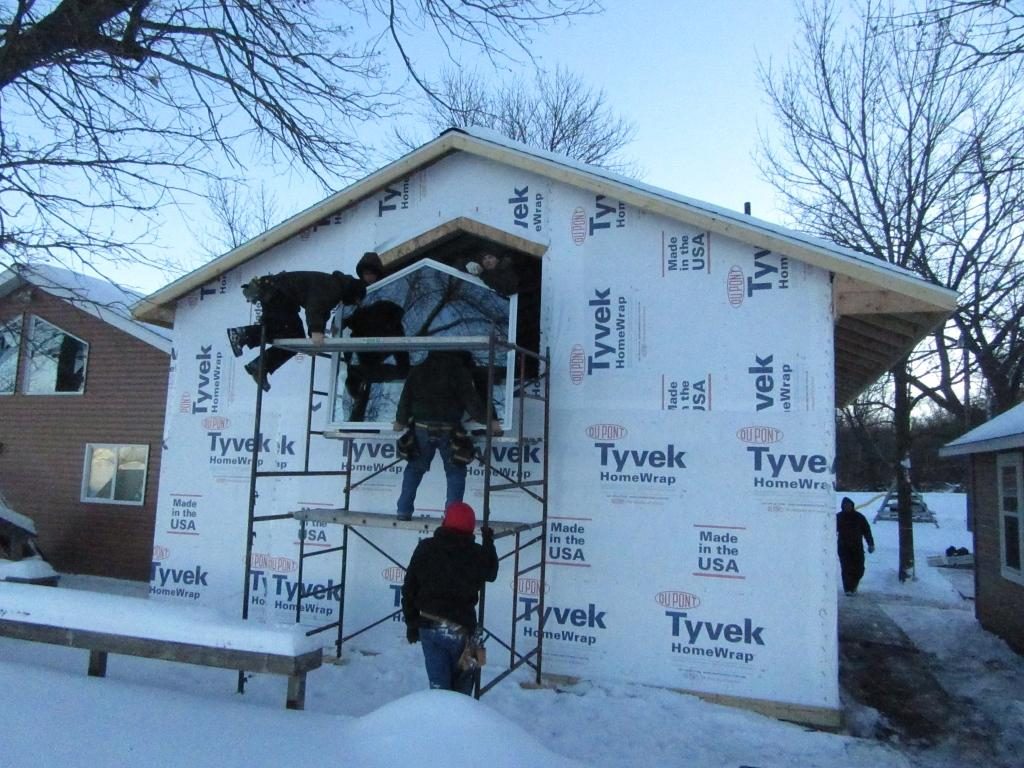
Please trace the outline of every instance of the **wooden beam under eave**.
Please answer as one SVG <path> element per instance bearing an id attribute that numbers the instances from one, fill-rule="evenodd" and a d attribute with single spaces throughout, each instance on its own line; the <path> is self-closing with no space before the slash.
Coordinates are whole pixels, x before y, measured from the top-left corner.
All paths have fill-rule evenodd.
<path id="1" fill-rule="evenodd" d="M 385 267 L 403 265 L 409 257 L 463 234 L 470 234 L 516 251 L 538 258 L 542 257 L 547 250 L 547 245 L 530 240 L 467 217 L 456 217 L 378 254 Z"/>
<path id="2" fill-rule="evenodd" d="M 841 357 L 848 357 L 869 362 L 870 367 L 875 371 L 888 369 L 896 358 L 899 347 L 873 345 L 850 338 L 836 339 L 836 351 L 837 359 Z"/>
<path id="3" fill-rule="evenodd" d="M 845 332 L 856 333 L 874 342 L 896 347 L 907 344 L 912 344 L 926 336 L 930 327 L 930 323 L 915 322 L 909 317 L 900 317 L 889 315 L 865 315 L 840 317 L 835 327 L 837 332 L 841 330 Z"/>

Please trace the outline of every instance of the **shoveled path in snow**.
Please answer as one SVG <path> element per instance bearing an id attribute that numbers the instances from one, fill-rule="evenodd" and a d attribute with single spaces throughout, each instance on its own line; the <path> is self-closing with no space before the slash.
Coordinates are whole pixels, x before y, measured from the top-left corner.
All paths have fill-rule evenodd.
<path id="1" fill-rule="evenodd" d="M 884 740 L 896 739 L 906 745 L 926 750 L 941 745 L 976 759 L 991 750 L 991 739 L 997 734 L 997 726 L 967 700 L 948 693 L 937 678 L 937 661 L 934 655 L 920 650 L 896 622 L 885 613 L 881 604 L 903 602 L 899 597 L 862 592 L 852 596 L 839 596 L 839 679 L 845 694 L 861 705 L 877 710 L 883 717 L 876 725 L 875 737 Z"/>

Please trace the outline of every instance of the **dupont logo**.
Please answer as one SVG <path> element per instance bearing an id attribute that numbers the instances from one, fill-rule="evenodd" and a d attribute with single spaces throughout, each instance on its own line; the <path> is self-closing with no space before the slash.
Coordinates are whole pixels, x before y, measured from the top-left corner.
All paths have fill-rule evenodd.
<path id="1" fill-rule="evenodd" d="M 765 426 L 749 426 L 738 429 L 736 434 L 739 440 L 745 443 L 762 445 L 780 442 L 784 436 L 782 430 L 773 427 Z"/>
<path id="2" fill-rule="evenodd" d="M 253 552 L 251 558 L 251 566 L 257 569 L 270 571 L 278 573 L 289 573 L 296 572 L 298 568 L 297 561 L 289 558 L 271 555 L 267 553 L 261 553 Z"/>
<path id="3" fill-rule="evenodd" d="M 159 545 L 154 545 L 153 550 L 153 554 L 152 556 L 154 561 L 163 561 L 169 558 L 171 554 L 169 548 Z"/>
<path id="4" fill-rule="evenodd" d="M 569 372 L 571 382 L 575 385 L 581 384 L 584 378 L 586 369 L 586 353 L 582 345 L 576 343 L 571 350 L 569 360 Z"/>
<path id="5" fill-rule="evenodd" d="M 586 435 L 590 438 L 603 441 L 610 440 L 614 441 L 623 438 L 627 436 L 628 431 L 624 426 L 613 424 L 594 424 L 586 428 Z"/>
<path id="6" fill-rule="evenodd" d="M 573 213 L 571 221 L 571 234 L 573 242 L 578 246 L 583 244 L 587 235 L 587 217 L 586 212 L 583 208 L 577 207 Z"/>
<path id="7" fill-rule="evenodd" d="M 729 304 L 734 308 L 742 305 L 745 293 L 745 280 L 743 270 L 739 266 L 733 265 L 730 269 L 727 276 L 727 292 Z"/>
<path id="8" fill-rule="evenodd" d="M 539 579 L 527 577 L 521 577 L 517 580 L 510 582 L 510 586 L 517 587 L 519 595 L 538 596 L 541 594 L 541 583 Z M 545 594 L 549 591 L 549 585 L 545 584 L 543 590 Z"/>
<path id="9" fill-rule="evenodd" d="M 405 569 L 399 566 L 391 566 L 382 570 L 381 574 L 384 580 L 390 583 L 396 584 L 400 584 L 404 582 L 405 574 Z"/>
<path id="10" fill-rule="evenodd" d="M 221 431 L 227 429 L 230 425 L 230 420 L 225 417 L 219 416 L 209 416 L 202 421 L 202 424 L 205 429 L 209 431 Z"/>
<path id="11" fill-rule="evenodd" d="M 701 601 L 699 597 L 693 594 L 682 591 L 661 591 L 655 597 L 656 603 L 660 606 L 667 608 L 682 609 L 696 609 L 701 605 Z"/>

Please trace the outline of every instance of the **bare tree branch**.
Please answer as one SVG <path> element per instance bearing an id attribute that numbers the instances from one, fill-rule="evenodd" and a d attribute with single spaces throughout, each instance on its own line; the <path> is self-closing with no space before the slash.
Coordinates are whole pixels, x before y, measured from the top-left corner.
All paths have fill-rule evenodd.
<path id="1" fill-rule="evenodd" d="M 212 179 L 245 172 L 248 165 L 289 161 L 327 187 L 367 171 L 370 149 L 359 139 L 358 126 L 390 114 L 401 103 L 385 62 L 391 46 L 397 46 L 408 72 L 428 89 L 430 85 L 404 47 L 410 36 L 427 30 L 448 45 L 466 43 L 494 58 L 509 48 L 526 51 L 532 33 L 568 16 L 600 10 L 594 0 L 262 0 L 0 0 L 0 260 L 12 263 L 51 258 L 65 263 L 98 259 L 136 261 L 163 206 L 180 202 L 186 196 L 203 196 Z"/>
<path id="2" fill-rule="evenodd" d="M 451 126 L 464 127 L 479 126 L 493 129 L 514 140 L 620 173 L 637 174 L 640 169 L 622 154 L 635 135 L 635 127 L 611 109 L 602 90 L 592 90 L 577 76 L 559 67 L 553 74 L 538 70 L 532 85 L 516 80 L 494 85 L 478 73 L 450 69 L 445 72 L 439 87 L 440 98 L 431 102 L 423 117 L 425 123 L 435 134 Z M 420 140 L 398 134 L 397 139 L 402 150 L 406 151 L 419 144 Z"/>
<path id="3" fill-rule="evenodd" d="M 1021 398 L 1022 354 L 1019 344 L 1024 313 L 1021 297 L 1024 202 L 1024 133 L 1020 129 L 1020 62 L 988 67 L 964 66 L 971 54 L 958 42 L 968 19 L 941 24 L 907 25 L 880 3 L 870 3 L 857 28 L 843 34 L 833 4 L 824 1 L 802 11 L 804 34 L 795 63 L 780 74 L 763 69 L 763 80 L 783 135 L 779 146 L 764 143 L 761 169 L 785 199 L 790 214 L 804 229 L 910 270 L 959 292 L 962 304 L 945 332 L 934 335 L 909 371 L 909 386 L 957 416 L 966 408 L 956 384 L 964 369 L 960 361 L 965 346 L 973 361 L 968 371 L 982 374 L 997 413 Z"/>

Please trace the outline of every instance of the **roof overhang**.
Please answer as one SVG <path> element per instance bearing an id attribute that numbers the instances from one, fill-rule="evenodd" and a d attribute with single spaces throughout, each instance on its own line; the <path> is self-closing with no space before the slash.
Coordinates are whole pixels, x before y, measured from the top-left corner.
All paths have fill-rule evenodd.
<path id="1" fill-rule="evenodd" d="M 451 129 L 430 142 L 140 301 L 132 310 L 137 319 L 172 327 L 176 300 L 219 276 L 293 237 L 327 217 L 377 193 L 392 183 L 459 151 L 559 181 L 701 229 L 791 257 L 829 272 L 834 276 L 833 295 L 836 318 L 836 405 L 846 404 L 900 360 L 927 334 L 941 325 L 957 306 L 956 293 L 877 259 L 740 213 L 691 199 L 555 155 L 521 145 L 490 131 Z"/>
<path id="2" fill-rule="evenodd" d="M 31 286 L 61 300 L 115 328 L 148 344 L 167 354 L 171 353 L 172 343 L 163 330 L 146 325 L 145 321 L 133 319 L 128 313 L 128 305 L 122 300 L 116 308 L 101 301 L 92 300 L 72 288 L 61 285 L 54 281 L 41 279 L 30 270 L 13 268 L 0 272 L 0 299 L 26 286 Z"/>
<path id="3" fill-rule="evenodd" d="M 971 430 L 955 440 L 940 448 L 939 455 L 943 457 L 959 456 L 1019 449 L 1024 448 L 1024 404 L 1019 404 L 1012 408 Z"/>

